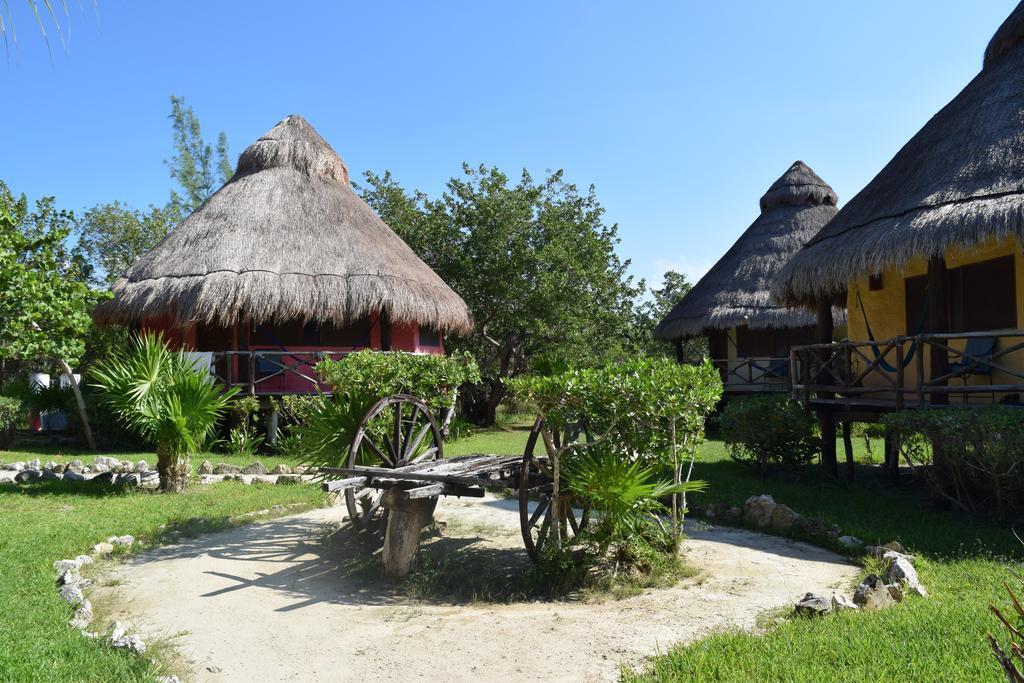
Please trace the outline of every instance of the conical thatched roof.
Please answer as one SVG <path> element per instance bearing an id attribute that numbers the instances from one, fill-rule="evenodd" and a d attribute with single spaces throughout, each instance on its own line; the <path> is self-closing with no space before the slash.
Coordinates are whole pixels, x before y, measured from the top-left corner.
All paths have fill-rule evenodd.
<path id="1" fill-rule="evenodd" d="M 467 333 L 473 326 L 468 306 L 352 191 L 344 162 L 306 120 L 293 114 L 280 122 L 241 154 L 235 176 L 147 253 L 113 286 L 114 298 L 96 309 L 97 321 L 131 322 L 169 314 L 178 321 L 197 321 L 227 325 L 247 319 L 257 323 L 297 319 L 342 324 L 383 309 L 394 322 L 417 322 L 448 332 Z"/>
<path id="2" fill-rule="evenodd" d="M 779 274 L 771 289 L 777 300 L 793 303 L 843 295 L 850 280 L 904 265 L 913 257 L 941 255 L 949 247 L 967 247 L 990 238 L 1024 234 L 1024 3 L 1020 3 L 996 33 L 986 50 L 983 69 L 951 102 L 936 114 L 896 155 Z"/>
<path id="3" fill-rule="evenodd" d="M 674 308 L 655 330 L 655 338 L 668 340 L 698 335 L 709 329 L 722 329 L 743 325 L 753 328 L 806 326 L 815 324 L 814 315 L 800 308 L 787 308 L 773 304 L 769 298 L 768 286 L 771 279 L 783 265 L 836 214 L 837 197 L 831 187 L 801 161 L 797 161 L 774 183 L 760 200 L 761 214 L 728 251 Z"/>

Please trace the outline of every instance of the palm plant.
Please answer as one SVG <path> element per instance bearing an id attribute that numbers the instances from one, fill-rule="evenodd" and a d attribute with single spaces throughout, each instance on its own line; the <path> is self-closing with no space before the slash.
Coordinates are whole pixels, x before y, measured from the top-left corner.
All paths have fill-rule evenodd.
<path id="1" fill-rule="evenodd" d="M 179 492 L 185 489 L 189 474 L 189 457 L 201 451 L 213 434 L 215 428 L 237 389 L 224 390 L 213 383 L 207 373 L 197 370 L 184 354 L 170 350 L 160 334 L 146 333 L 136 337 L 128 349 L 103 362 L 93 373 L 94 385 L 104 393 L 106 402 L 126 423 L 128 427 L 155 446 L 161 491 Z"/>
<path id="2" fill-rule="evenodd" d="M 583 451 L 563 464 L 567 487 L 581 500 L 598 513 L 591 536 L 603 554 L 611 544 L 643 536 L 648 531 L 661 530 L 661 517 L 669 511 L 662 501 L 676 494 L 699 492 L 707 489 L 706 482 L 696 480 L 677 483 L 662 478 L 656 467 L 633 461 L 611 449 L 599 448 Z"/>

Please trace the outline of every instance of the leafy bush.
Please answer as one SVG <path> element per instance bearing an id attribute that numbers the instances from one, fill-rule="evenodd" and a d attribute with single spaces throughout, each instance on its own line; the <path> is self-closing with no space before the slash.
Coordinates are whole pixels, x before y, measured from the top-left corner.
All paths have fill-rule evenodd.
<path id="1" fill-rule="evenodd" d="M 6 449 L 10 444 L 13 438 L 14 429 L 21 413 L 22 403 L 19 399 L 6 396 L 0 396 L 0 449 Z"/>
<path id="2" fill-rule="evenodd" d="M 809 463 L 819 451 L 819 441 L 813 416 L 805 411 L 799 403 L 785 396 L 774 396 L 766 395 L 746 397 L 730 402 L 722 413 L 720 420 L 722 438 L 734 460 L 741 463 L 755 465 L 765 474 L 770 467 L 799 465 Z"/>
<path id="3" fill-rule="evenodd" d="M 678 541 L 681 517 L 685 510 L 685 497 L 680 508 L 677 495 L 704 488 L 703 482 L 689 481 L 695 450 L 702 437 L 705 419 L 718 401 L 722 388 L 720 377 L 711 365 L 683 366 L 668 359 L 644 358 L 595 369 L 573 370 L 555 376 L 518 378 L 509 382 L 518 400 L 534 402 L 543 418 L 543 439 L 553 482 L 552 499 L 563 501 L 554 507 L 558 514 L 576 504 L 591 505 L 598 511 L 594 525 L 576 536 L 592 544 L 600 554 L 655 539 L 662 527 L 658 515 L 665 509 L 659 499 L 673 496 L 673 528 L 670 537 L 673 548 Z M 578 443 L 556 443 L 555 433 L 567 424 L 581 423 L 587 437 Z M 551 522 L 555 546 L 562 545 L 559 533 L 560 519 Z M 682 470 L 688 456 L 691 467 L 684 480 Z M 673 476 L 665 478 L 660 473 L 670 470 Z"/>
<path id="4" fill-rule="evenodd" d="M 201 451 L 211 437 L 217 424 L 237 390 L 225 390 L 211 381 L 207 373 L 198 371 L 182 353 L 171 351 L 160 334 L 147 334 L 138 336 L 129 349 L 115 354 L 98 365 L 93 374 L 94 385 L 103 392 L 106 401 L 128 426 L 156 447 L 157 463 L 161 491 L 178 492 L 185 488 L 189 474 L 189 456 Z"/>
<path id="5" fill-rule="evenodd" d="M 231 401 L 230 412 L 234 415 L 236 424 L 229 431 L 227 442 L 228 452 L 234 455 L 245 457 L 253 457 L 264 442 L 264 435 L 257 433 L 257 419 L 260 409 L 260 401 L 253 396 L 244 396 Z"/>
<path id="6" fill-rule="evenodd" d="M 1019 408 L 1004 406 L 965 408 L 921 409 L 889 414 L 882 419 L 886 427 L 900 436 L 902 454 L 913 468 L 923 474 L 937 495 L 965 511 L 1004 519 L 1024 513 L 1024 417 Z"/>
<path id="7" fill-rule="evenodd" d="M 368 405 L 385 396 L 404 393 L 419 397 L 437 412 L 451 408 L 457 391 L 462 384 L 480 381 L 479 369 L 472 357 L 465 353 L 448 356 L 365 350 L 347 355 L 336 361 L 324 360 L 316 368 L 336 394 L 359 395 Z"/>
<path id="8" fill-rule="evenodd" d="M 467 382 L 479 381 L 479 370 L 471 357 L 464 354 L 448 356 L 413 354 L 401 352 L 362 351 L 347 355 L 336 361 L 324 360 L 316 368 L 333 390 L 332 396 L 318 396 L 292 402 L 285 410 L 297 425 L 290 431 L 295 440 L 288 447 L 300 449 L 305 464 L 317 467 L 338 467 L 344 464 L 359 421 L 375 402 L 389 395 L 410 394 L 419 398 L 437 413 L 453 409 L 459 386 Z M 388 432 L 388 412 L 375 427 Z M 372 459 L 365 464 L 377 464 Z"/>

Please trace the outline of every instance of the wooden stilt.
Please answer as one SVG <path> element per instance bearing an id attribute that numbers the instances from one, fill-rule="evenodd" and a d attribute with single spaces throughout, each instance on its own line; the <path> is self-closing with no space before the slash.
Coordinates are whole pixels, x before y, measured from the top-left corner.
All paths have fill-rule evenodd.
<path id="1" fill-rule="evenodd" d="M 885 463 L 884 467 L 887 471 L 891 481 L 895 486 L 899 486 L 899 438 L 897 434 L 887 431 L 885 437 Z"/>
<path id="2" fill-rule="evenodd" d="M 400 489 L 392 488 L 385 492 L 381 500 L 382 505 L 389 510 L 385 541 L 382 553 L 385 575 L 400 579 L 410 573 L 415 564 L 422 529 L 430 522 L 437 503 L 437 496 L 425 498 L 402 498 Z"/>
<path id="3" fill-rule="evenodd" d="M 855 477 L 855 468 L 851 433 L 852 429 L 852 423 L 848 418 L 842 421 L 842 431 L 846 462 L 846 479 L 852 482 Z"/>

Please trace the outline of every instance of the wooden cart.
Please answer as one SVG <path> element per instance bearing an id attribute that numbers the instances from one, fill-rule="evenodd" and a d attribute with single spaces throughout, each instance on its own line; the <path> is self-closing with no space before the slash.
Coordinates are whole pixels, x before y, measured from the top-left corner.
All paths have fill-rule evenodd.
<path id="1" fill-rule="evenodd" d="M 345 467 L 320 469 L 321 474 L 335 478 L 322 484 L 325 491 L 344 494 L 351 521 L 370 543 L 382 543 L 385 572 L 400 576 L 411 570 L 421 529 L 429 522 L 439 496 L 484 497 L 486 490 L 517 490 L 521 530 L 525 548 L 532 560 L 537 560 L 549 535 L 552 516 L 551 483 L 547 457 L 534 455 L 543 424 L 540 418 L 535 421 L 522 456 L 507 456 L 476 454 L 444 459 L 442 431 L 431 409 L 419 398 L 409 395 L 393 395 L 380 400 L 361 419 L 349 449 Z M 558 504 L 566 511 L 562 539 L 571 538 L 587 525 L 589 514 L 568 495 L 560 495 Z M 552 431 L 556 446 L 582 439 L 585 431 L 577 423 Z"/>

